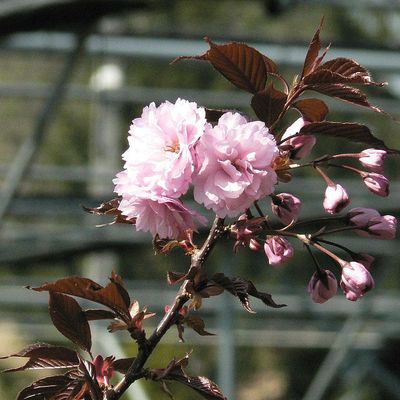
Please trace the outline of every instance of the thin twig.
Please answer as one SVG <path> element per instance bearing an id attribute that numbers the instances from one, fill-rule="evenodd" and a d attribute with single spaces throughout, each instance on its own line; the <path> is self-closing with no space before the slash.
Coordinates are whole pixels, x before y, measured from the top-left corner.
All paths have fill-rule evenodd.
<path id="1" fill-rule="evenodd" d="M 224 233 L 224 219 L 216 217 L 207 238 L 200 249 L 192 255 L 191 264 L 185 280 L 178 291 L 171 309 L 167 312 L 147 341 L 139 345 L 137 356 L 122 380 L 112 389 L 105 394 L 104 400 L 118 400 L 134 381 L 143 377 L 142 370 L 147 360 L 157 345 L 168 330 L 175 322 L 179 315 L 179 311 L 190 298 L 187 288 L 209 255 L 216 242 Z"/>

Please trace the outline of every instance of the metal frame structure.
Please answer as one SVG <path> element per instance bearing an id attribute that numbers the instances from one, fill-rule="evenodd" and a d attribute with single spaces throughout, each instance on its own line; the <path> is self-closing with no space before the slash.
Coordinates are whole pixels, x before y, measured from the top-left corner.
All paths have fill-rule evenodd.
<path id="1" fill-rule="evenodd" d="M 16 215 L 30 208 L 33 213 L 38 212 L 32 199 L 20 199 L 16 196 L 19 185 L 23 179 L 32 179 L 46 175 L 63 179 L 80 180 L 88 183 L 102 181 L 111 177 L 99 174 L 93 179 L 94 165 L 63 169 L 52 166 L 34 165 L 34 157 L 45 135 L 49 121 L 53 118 L 62 99 L 79 98 L 94 99 L 103 107 L 113 104 L 121 104 L 131 101 L 139 103 L 185 95 L 179 90 L 156 90 L 148 88 L 119 88 L 105 91 L 94 97 L 94 88 L 67 86 L 79 54 L 83 50 L 90 54 L 101 54 L 107 57 L 162 59 L 170 60 L 179 55 L 203 53 L 205 46 L 201 41 L 143 38 L 87 36 L 83 35 L 79 37 L 68 33 L 22 34 L 11 36 L 0 44 L 0 49 L 45 52 L 53 51 L 66 53 L 65 66 L 53 88 L 32 84 L 0 84 L 0 96 L 26 96 L 47 98 L 46 103 L 36 122 L 31 134 L 22 145 L 11 166 L 0 166 L 0 171 L 5 174 L 2 190 L 0 208 L 0 222 L 3 226 L 4 241 L 0 248 L 0 263 L 14 263 L 37 260 L 79 252 L 84 253 L 97 248 L 111 248 L 116 245 L 141 246 L 146 240 L 144 236 L 134 232 L 128 227 L 113 227 L 103 231 L 90 227 L 83 229 L 81 225 L 56 235 L 46 232 L 40 235 L 34 226 L 32 232 L 9 231 L 16 246 L 12 248 L 4 233 L 4 217 L 9 213 Z M 400 399 L 400 380 L 374 358 L 374 369 L 371 361 L 388 337 L 400 337 L 400 319 L 397 311 L 400 304 L 399 294 L 377 294 L 364 302 L 350 307 L 345 301 L 339 300 L 321 310 L 310 303 L 303 295 L 279 293 L 275 297 L 291 306 L 273 313 L 275 324 L 264 326 L 260 329 L 239 329 L 235 327 L 234 320 L 237 310 L 229 298 L 223 297 L 211 306 L 205 305 L 204 310 L 218 321 L 213 328 L 219 332 L 219 338 L 212 342 L 219 347 L 219 381 L 230 400 L 235 398 L 234 360 L 236 344 L 247 343 L 250 335 L 254 344 L 268 347 L 325 348 L 329 351 L 302 400 L 321 400 L 335 378 L 341 375 L 345 378 L 350 374 L 356 375 L 358 383 L 370 374 L 392 394 L 394 399 Z M 400 69 L 400 56 L 394 52 L 381 52 L 338 49 L 331 56 L 349 54 L 380 74 L 398 74 Z M 306 49 L 288 46 L 265 45 L 257 47 L 281 64 L 297 66 L 301 64 Z M 231 106 L 242 107 L 248 100 L 245 95 L 238 95 L 234 101 L 228 92 L 216 93 L 195 89 L 187 91 L 188 97 L 201 103 L 213 105 L 235 103 Z M 0 307 L 5 310 L 6 306 L 36 302 L 43 308 L 46 300 L 23 294 L 14 280 L 12 289 L 8 286 L 0 287 Z M 173 297 L 172 291 L 162 291 L 158 288 L 141 290 L 142 285 L 130 281 L 127 286 L 150 307 L 157 307 L 153 300 L 162 297 L 167 301 Z M 47 199 L 49 205 L 47 212 L 60 212 L 60 207 L 65 206 L 65 215 L 71 215 L 70 199 Z M 398 209 L 400 202 L 400 185 L 394 185 L 392 202 L 381 203 L 388 210 Z M 45 341 L 48 330 L 45 324 L 30 324 L 29 328 Z M 299 325 L 287 323 L 288 314 L 295 322 L 307 321 L 311 329 L 302 331 L 305 339 L 299 340 Z M 321 333 L 325 321 L 331 317 L 340 320 L 334 327 L 342 327 L 338 332 L 326 329 Z M 93 188 L 90 198 L 80 199 L 75 202 L 98 201 L 104 190 Z M 384 242 L 383 247 L 387 253 L 399 255 L 398 244 Z M 360 399 L 355 391 L 350 391 L 341 400 Z M 355 361 L 351 369 L 343 368 L 344 362 L 350 357 Z M 133 395 L 135 399 L 146 400 L 146 394 L 139 390 Z M 386 110 L 397 110 L 397 101 L 387 102 Z M 115 353 L 117 344 L 113 342 L 104 350 Z M 322 317 L 323 313 L 324 317 L 320 323 L 313 321 L 314 316 Z M 358 351 L 366 352 L 365 356 L 359 357 Z M 382 58 L 386 60 L 385 64 L 375 61 Z M 313 195 L 312 190 L 308 195 L 311 203 Z M 189 336 L 191 341 L 196 341 L 197 336 Z M 264 314 L 271 319 L 271 311 Z M 93 274 L 93 267 L 87 269 Z M 27 240 L 31 244 L 27 250 Z"/>

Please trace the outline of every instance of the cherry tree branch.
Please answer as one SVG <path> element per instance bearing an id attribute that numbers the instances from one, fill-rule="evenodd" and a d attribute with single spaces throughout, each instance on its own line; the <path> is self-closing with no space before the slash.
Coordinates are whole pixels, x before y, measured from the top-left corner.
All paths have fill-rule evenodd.
<path id="1" fill-rule="evenodd" d="M 188 286 L 194 278 L 197 272 L 203 265 L 217 241 L 225 232 L 224 222 L 223 218 L 216 217 L 208 235 L 201 248 L 192 255 L 190 267 L 185 280 L 178 291 L 171 309 L 167 312 L 149 338 L 138 343 L 139 347 L 137 356 L 125 375 L 119 383 L 112 389 L 106 392 L 104 396 L 104 400 L 115 400 L 119 399 L 132 383 L 143 376 L 143 368 L 146 362 L 153 351 L 162 338 L 169 329 L 176 321 L 179 315 L 179 311 L 190 298 L 190 295 L 187 290 Z"/>

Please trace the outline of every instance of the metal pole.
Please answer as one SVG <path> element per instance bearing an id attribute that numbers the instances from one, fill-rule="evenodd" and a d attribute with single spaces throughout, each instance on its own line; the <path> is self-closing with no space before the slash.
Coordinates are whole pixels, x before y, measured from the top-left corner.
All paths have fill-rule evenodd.
<path id="1" fill-rule="evenodd" d="M 38 148 L 42 142 L 49 124 L 53 117 L 66 91 L 68 81 L 70 80 L 74 67 L 77 63 L 88 33 L 86 30 L 77 36 L 75 46 L 69 55 L 59 76 L 58 80 L 54 86 L 51 94 L 47 100 L 42 111 L 37 120 L 36 124 L 32 133 L 21 146 L 11 165 L 5 178 L 2 190 L 0 206 L 0 227 L 15 195 L 20 183 L 26 174 Z"/>
<path id="2" fill-rule="evenodd" d="M 346 321 L 342 329 L 338 334 L 336 339 L 327 355 L 321 365 L 302 400 L 320 400 L 323 398 L 324 394 L 338 371 L 343 361 L 347 357 L 362 324 L 362 319 L 358 316 L 350 316 Z"/>

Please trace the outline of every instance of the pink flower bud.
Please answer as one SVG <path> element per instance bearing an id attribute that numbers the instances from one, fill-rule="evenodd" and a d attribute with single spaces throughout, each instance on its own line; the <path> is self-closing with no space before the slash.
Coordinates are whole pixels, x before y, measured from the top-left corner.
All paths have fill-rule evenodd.
<path id="1" fill-rule="evenodd" d="M 338 286 L 336 278 L 332 272 L 328 270 L 323 270 L 319 272 L 318 271 L 313 274 L 310 281 L 308 285 L 308 292 L 314 302 L 322 304 L 328 300 L 336 294 Z"/>
<path id="2" fill-rule="evenodd" d="M 285 225 L 289 225 L 292 221 L 297 221 L 300 212 L 301 206 L 301 201 L 296 197 L 291 194 L 287 193 L 281 193 L 273 197 L 271 207 L 272 207 L 272 211 Z"/>
<path id="3" fill-rule="evenodd" d="M 264 250 L 271 266 L 275 266 L 280 264 L 284 262 L 293 256 L 294 250 L 292 246 L 288 240 L 280 236 L 267 236 L 264 246 Z"/>
<path id="4" fill-rule="evenodd" d="M 374 209 L 361 207 L 357 207 L 350 210 L 347 214 L 350 223 L 357 226 L 362 227 L 366 227 L 370 220 L 375 217 L 380 217 L 380 215 L 378 211 Z"/>
<path id="5" fill-rule="evenodd" d="M 347 299 L 351 301 L 355 301 L 360 298 L 368 291 L 374 288 L 375 284 L 373 279 L 371 275 L 364 265 L 358 262 L 353 261 L 351 262 L 343 262 L 342 269 L 342 273 L 340 285 L 344 292 Z"/>
<path id="6" fill-rule="evenodd" d="M 370 220 L 367 227 L 367 232 L 359 231 L 368 235 L 364 235 L 358 232 L 362 236 L 367 236 L 372 237 L 376 239 L 386 240 L 390 240 L 395 239 L 397 227 L 397 220 L 394 216 L 388 215 L 383 216 L 375 217 Z"/>
<path id="7" fill-rule="evenodd" d="M 298 118 L 291 126 L 290 125 L 282 136 L 282 140 L 287 139 L 287 140 L 283 142 L 283 146 L 291 145 L 291 159 L 300 159 L 307 156 L 311 151 L 316 142 L 315 136 L 311 135 L 298 135 L 299 131 L 305 126 L 311 122 L 306 121 L 302 118 Z"/>
<path id="8" fill-rule="evenodd" d="M 363 177 L 364 182 L 368 189 L 372 192 L 378 195 L 383 197 L 387 197 L 389 194 L 389 180 L 384 176 L 380 174 L 371 172 L 373 173 L 366 173 Z"/>
<path id="9" fill-rule="evenodd" d="M 361 152 L 359 160 L 364 167 L 368 168 L 371 172 L 382 173 L 383 171 L 383 166 L 387 153 L 385 150 L 377 149 L 366 149 Z"/>
<path id="10" fill-rule="evenodd" d="M 327 186 L 325 193 L 325 198 L 323 204 L 324 209 L 329 213 L 332 214 L 340 212 L 344 208 L 348 205 L 350 201 L 347 193 L 345 189 L 339 184 L 333 184 Z"/>

